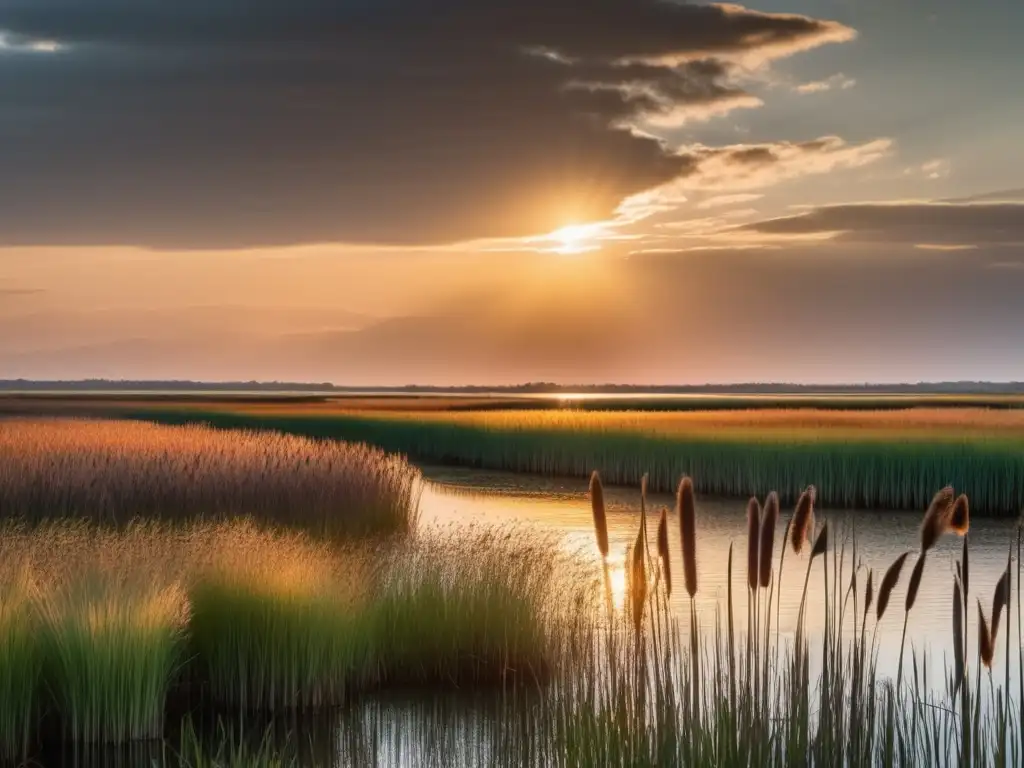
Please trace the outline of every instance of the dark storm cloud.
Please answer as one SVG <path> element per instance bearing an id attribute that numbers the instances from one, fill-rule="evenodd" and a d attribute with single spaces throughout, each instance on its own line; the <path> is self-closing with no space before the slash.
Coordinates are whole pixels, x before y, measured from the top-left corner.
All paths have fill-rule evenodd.
<path id="1" fill-rule="evenodd" d="M 775 58 L 852 35 L 844 26 L 798 16 L 764 14 L 732 6 L 696 6 L 658 0 L 522 0 L 372 0 L 180 0 L 174 3 L 141 3 L 134 0 L 0 0 L 0 29 L 23 48 L 53 40 L 60 51 L 0 54 L 0 164 L 0 244 L 139 244 L 173 248 L 236 247 L 319 241 L 437 243 L 481 237 L 532 234 L 576 220 L 608 216 L 624 197 L 692 172 L 692 161 L 627 128 L 640 117 L 735 103 L 747 96 L 731 81 L 730 58 Z"/>
<path id="2" fill-rule="evenodd" d="M 842 240 L 873 243 L 933 244 L 943 246 L 1024 246 L 1024 202 L 984 203 L 882 203 L 839 205 L 818 208 L 796 215 L 752 223 L 742 229 L 775 235 L 801 235 L 836 232 Z"/>

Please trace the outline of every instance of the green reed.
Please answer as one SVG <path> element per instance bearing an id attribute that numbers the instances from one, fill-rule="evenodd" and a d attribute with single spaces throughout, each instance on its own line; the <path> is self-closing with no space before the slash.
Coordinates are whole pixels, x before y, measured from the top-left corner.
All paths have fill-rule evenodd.
<path id="1" fill-rule="evenodd" d="M 816 484 L 819 503 L 840 508 L 918 509 L 925 507 L 936 489 L 951 483 L 969 495 L 976 512 L 983 514 L 1016 514 L 1024 505 L 1024 454 L 1018 441 L 975 436 L 949 440 L 829 438 L 827 430 L 812 440 L 794 433 L 793 439 L 725 436 L 660 434 L 601 428 L 588 429 L 536 428 L 525 419 L 522 425 L 491 426 L 432 418 L 394 417 L 388 414 L 311 416 L 184 411 L 148 411 L 137 415 L 171 423 L 204 422 L 216 427 L 265 429 L 317 438 L 336 438 L 367 443 L 421 460 L 548 475 L 589 477 L 596 467 L 606 484 L 637 485 L 647 473 L 651 491 L 673 492 L 680 475 L 692 476 L 698 493 L 746 497 L 775 488 L 784 502 L 793 503 L 808 484 Z"/>

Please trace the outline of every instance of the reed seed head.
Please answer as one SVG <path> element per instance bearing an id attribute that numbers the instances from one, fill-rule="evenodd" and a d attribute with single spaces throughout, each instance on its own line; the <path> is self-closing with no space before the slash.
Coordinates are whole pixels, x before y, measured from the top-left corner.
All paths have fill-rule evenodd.
<path id="1" fill-rule="evenodd" d="M 912 572 L 906 596 L 905 606 L 905 610 L 908 614 L 915 603 L 920 586 L 926 561 L 926 554 L 922 552 L 919 556 Z"/>
<path id="2" fill-rule="evenodd" d="M 1009 564 L 1001 576 L 996 586 L 993 597 L 993 601 L 991 631 L 991 636 L 993 645 L 998 635 L 998 630 L 1002 611 L 1005 607 L 1009 611 L 1010 580 L 1011 576 Z"/>
<path id="3" fill-rule="evenodd" d="M 954 502 L 949 515 L 949 526 L 950 530 L 960 536 L 965 536 L 969 529 L 969 517 L 970 519 L 968 497 L 964 494 L 960 494 Z"/>
<path id="4" fill-rule="evenodd" d="M 778 496 L 773 490 L 767 498 L 761 523 L 759 558 L 759 583 L 762 588 L 767 588 L 771 585 L 773 550 L 775 534 L 779 513 L 779 501 Z"/>
<path id="5" fill-rule="evenodd" d="M 595 470 L 592 474 L 590 482 L 590 492 L 597 545 L 602 557 L 606 559 L 609 552 L 609 541 L 603 487 L 599 473 Z"/>
<path id="6" fill-rule="evenodd" d="M 668 529 L 668 508 L 662 507 L 657 534 L 657 543 L 659 556 L 661 561 L 667 595 L 671 596 L 671 574 Z"/>
<path id="7" fill-rule="evenodd" d="M 814 519 L 814 506 L 816 499 L 816 488 L 812 485 L 806 488 L 799 498 L 794 514 L 791 527 L 791 542 L 793 551 L 797 554 L 801 553 L 805 542 L 810 540 L 811 535 L 813 535 Z"/>
<path id="8" fill-rule="evenodd" d="M 757 499 L 752 497 L 748 502 L 747 511 L 748 537 L 748 586 L 751 591 L 757 591 L 759 582 L 759 569 L 758 562 L 761 508 Z"/>
<path id="9" fill-rule="evenodd" d="M 964 599 L 966 603 L 969 592 L 969 567 L 968 544 L 968 539 L 965 535 L 962 546 L 961 565 L 962 563 L 962 578 Z"/>
<path id="10" fill-rule="evenodd" d="M 954 492 L 950 485 L 935 494 L 926 512 L 921 528 L 921 550 L 923 554 L 931 549 L 942 535 L 950 529 L 950 512 L 953 504 Z"/>
<path id="11" fill-rule="evenodd" d="M 893 590 L 898 582 L 903 565 L 910 553 L 906 551 L 896 559 L 889 567 L 883 577 L 879 590 L 878 600 L 876 614 L 876 620 L 880 620 L 884 614 L 890 599 Z"/>
<path id="12" fill-rule="evenodd" d="M 811 560 L 825 553 L 827 549 L 828 539 L 828 524 L 826 522 L 817 536 L 814 543 L 811 554 Z"/>
<path id="13" fill-rule="evenodd" d="M 633 545 L 630 566 L 630 599 L 635 630 L 638 636 L 642 628 L 643 616 L 647 593 L 647 577 L 645 565 L 646 552 L 645 531 L 644 522 L 642 518 L 637 535 Z"/>
<path id="14" fill-rule="evenodd" d="M 685 586 L 691 598 L 695 596 L 698 586 L 696 556 L 696 519 L 695 498 L 692 480 L 688 477 L 683 477 L 680 482 L 677 495 L 677 503 L 680 519 L 680 527 Z"/>
<path id="15" fill-rule="evenodd" d="M 994 644 L 979 599 L 977 603 L 979 620 L 978 624 L 979 638 L 978 642 L 980 659 L 985 666 L 991 669 L 994 653 Z"/>

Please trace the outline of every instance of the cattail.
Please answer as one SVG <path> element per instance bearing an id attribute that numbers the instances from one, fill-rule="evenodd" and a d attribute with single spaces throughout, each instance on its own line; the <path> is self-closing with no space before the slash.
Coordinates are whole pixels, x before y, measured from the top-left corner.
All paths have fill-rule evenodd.
<path id="1" fill-rule="evenodd" d="M 873 570 L 869 570 L 867 580 L 865 599 L 865 615 L 870 611 L 872 604 L 874 595 L 873 588 Z"/>
<path id="2" fill-rule="evenodd" d="M 1008 563 L 1007 569 L 1005 570 L 997 583 L 994 594 L 993 599 L 991 634 L 993 645 L 998 634 L 998 628 L 1000 623 L 1001 613 L 1004 607 L 1009 611 L 1009 602 L 1010 580 L 1011 576 Z"/>
<path id="3" fill-rule="evenodd" d="M 814 506 L 816 498 L 816 488 L 812 485 L 806 488 L 799 498 L 793 518 L 791 528 L 791 541 L 793 551 L 797 554 L 801 553 L 805 542 L 810 540 L 813 530 Z"/>
<path id="4" fill-rule="evenodd" d="M 646 547 L 644 521 L 641 517 L 641 523 L 632 550 L 630 578 L 630 591 L 632 612 L 635 629 L 638 635 L 641 630 L 647 591 L 647 581 L 645 565 Z"/>
<path id="5" fill-rule="evenodd" d="M 925 515 L 921 528 L 921 535 L 922 553 L 926 553 L 950 527 L 950 512 L 953 501 L 953 487 L 948 486 L 935 494 Z"/>
<path id="6" fill-rule="evenodd" d="M 593 515 L 598 548 L 603 558 L 607 558 L 609 551 L 609 545 L 607 521 L 604 499 L 603 488 L 599 473 L 595 470 L 592 474 L 590 482 L 590 491 Z"/>
<path id="7" fill-rule="evenodd" d="M 671 573 L 669 551 L 668 520 L 668 509 L 663 507 L 661 512 L 658 529 L 657 536 L 658 553 L 661 560 L 665 583 L 666 594 L 671 596 Z"/>
<path id="8" fill-rule="evenodd" d="M 969 529 L 969 503 L 966 494 L 960 494 L 953 504 L 949 514 L 949 530 L 960 536 L 965 536 Z"/>
<path id="9" fill-rule="evenodd" d="M 692 480 L 688 477 L 683 477 L 679 485 L 677 497 L 677 502 L 680 518 L 681 543 L 685 586 L 691 598 L 695 596 L 697 589 L 695 502 Z"/>
<path id="10" fill-rule="evenodd" d="M 773 550 L 776 527 L 779 514 L 779 502 L 777 494 L 773 491 L 767 497 L 761 524 L 760 537 L 759 566 L 759 580 L 761 588 L 768 588 L 771 582 Z"/>
<path id="11" fill-rule="evenodd" d="M 954 661 L 955 665 L 954 676 L 954 695 L 958 692 L 964 676 L 965 659 L 963 625 L 963 600 L 960 588 L 960 581 L 954 579 L 953 612 Z"/>
<path id="12" fill-rule="evenodd" d="M 876 620 L 881 620 L 887 607 L 891 594 L 899 579 L 904 562 L 910 553 L 906 552 L 899 556 L 890 566 L 884 575 L 880 586 L 879 591 L 876 615 Z"/>
<path id="13" fill-rule="evenodd" d="M 968 538 L 965 536 L 963 541 L 961 561 L 962 565 L 962 577 L 964 600 L 967 600 L 969 584 L 969 567 L 968 544 Z"/>
<path id="14" fill-rule="evenodd" d="M 828 537 L 828 526 L 826 521 L 816 538 L 811 553 L 811 560 L 825 553 L 827 549 Z"/>
<path id="15" fill-rule="evenodd" d="M 994 654 L 994 645 L 979 599 L 977 603 L 978 607 L 979 622 L 979 655 L 983 664 L 990 669 Z"/>
<path id="16" fill-rule="evenodd" d="M 918 558 L 912 573 L 908 587 L 905 604 L 905 610 L 908 614 L 916 601 L 922 578 L 926 560 L 926 556 L 923 552 Z"/>
<path id="17" fill-rule="evenodd" d="M 761 508 L 757 498 L 751 498 L 748 503 L 747 512 L 748 534 L 748 586 L 751 591 L 757 591 L 759 582 L 759 570 L 758 561 Z"/>

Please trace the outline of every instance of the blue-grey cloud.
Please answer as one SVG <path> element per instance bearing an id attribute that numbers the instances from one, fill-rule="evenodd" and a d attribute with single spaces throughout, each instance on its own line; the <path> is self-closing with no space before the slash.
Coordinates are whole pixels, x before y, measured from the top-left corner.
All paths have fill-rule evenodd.
<path id="1" fill-rule="evenodd" d="M 424 243 L 537 233 L 577 220 L 608 216 L 624 197 L 689 173 L 693 163 L 656 140 L 628 129 L 645 115 L 741 103 L 745 94 L 734 82 L 730 62 L 738 57 L 770 59 L 852 36 L 847 27 L 802 16 L 760 13 L 735 6 L 691 5 L 661 0 L 434 0 L 180 0 L 174 3 L 141 3 L 134 0 L 4 0 L 0 5 L 0 29 L 23 48 L 54 43 L 56 52 L 0 55 L 0 152 L 5 177 L 0 189 L 0 244 L 139 244 L 170 248 L 243 247 L 317 241 Z"/>
<path id="2" fill-rule="evenodd" d="M 838 239 L 849 242 L 949 246 L 998 247 L 1024 248 L 1024 202 L 903 202 L 850 204 L 819 207 L 793 215 L 751 223 L 740 229 L 771 235 L 804 235 L 837 233 Z"/>

